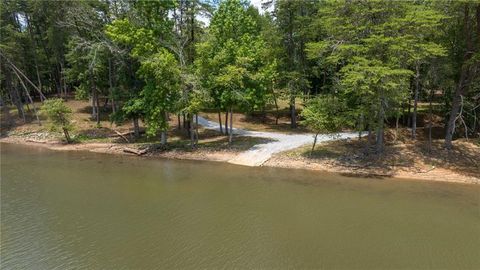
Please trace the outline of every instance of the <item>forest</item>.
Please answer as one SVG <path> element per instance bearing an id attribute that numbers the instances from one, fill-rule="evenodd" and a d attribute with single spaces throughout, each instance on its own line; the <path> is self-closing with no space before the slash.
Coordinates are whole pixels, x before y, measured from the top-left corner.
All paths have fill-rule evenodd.
<path id="1" fill-rule="evenodd" d="M 411 141 L 425 139 L 427 145 L 431 145 L 433 137 L 441 140 L 446 150 L 453 147 L 452 141 L 458 138 L 478 138 L 480 133 L 480 1 L 462 1 L 304 0 L 265 0 L 259 9 L 246 0 L 87 0 L 63 1 L 2 0 L 1 5 L 0 40 L 1 74 L 0 102 L 3 108 L 12 107 L 18 114 L 9 116 L 24 121 L 41 122 L 41 113 L 46 112 L 50 120 L 63 130 L 67 141 L 71 140 L 69 132 L 75 129 L 69 118 L 72 112 L 64 103 L 70 99 L 89 100 L 91 120 L 99 124 L 103 116 L 114 124 L 132 123 L 135 137 L 140 137 L 142 128 L 148 137 L 159 137 L 161 144 L 168 144 L 168 131 L 176 121 L 194 148 L 198 138 L 198 115 L 204 112 L 217 113 L 221 131 L 232 143 L 235 123 L 232 117 L 236 112 L 251 117 L 288 117 L 291 131 L 304 127 L 315 134 L 332 133 L 346 130 L 367 133 L 367 141 L 375 153 L 382 153 L 388 140 L 396 141 L 399 130 L 407 130 Z M 394 136 L 384 136 L 388 129 Z"/>

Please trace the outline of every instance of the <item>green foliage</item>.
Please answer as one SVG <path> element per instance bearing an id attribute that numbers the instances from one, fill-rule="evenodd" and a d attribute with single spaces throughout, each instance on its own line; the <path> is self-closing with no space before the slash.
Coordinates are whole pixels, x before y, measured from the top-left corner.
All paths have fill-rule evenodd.
<path id="1" fill-rule="evenodd" d="M 70 138 L 68 134 L 68 131 L 72 130 L 73 127 L 71 121 L 72 110 L 64 104 L 63 99 L 50 99 L 46 100 L 42 106 L 42 110 L 46 115 L 50 121 L 52 126 L 51 126 L 53 130 L 61 129 L 65 134 L 67 141 L 70 141 Z"/>
<path id="2" fill-rule="evenodd" d="M 42 106 L 42 110 L 43 110 L 48 118 L 55 127 L 58 127 L 70 129 L 71 127 L 71 121 L 70 123 L 71 118 L 72 110 L 63 103 L 65 102 L 61 99 L 55 98 L 57 99 L 52 99 L 46 100 Z"/>
<path id="3" fill-rule="evenodd" d="M 164 49 L 155 54 L 148 60 L 142 61 L 141 66 L 138 72 L 139 76 L 144 79 L 146 84 L 141 93 L 143 100 L 145 115 L 145 120 L 147 127 L 147 134 L 151 136 L 156 135 L 157 131 L 166 131 L 168 127 L 168 112 L 173 110 L 175 102 L 179 99 L 180 83 L 180 70 L 176 59 L 171 53 Z"/>
<path id="4" fill-rule="evenodd" d="M 237 0 L 228 0 L 221 3 L 218 10 L 214 15 L 211 22 L 209 35 L 206 41 L 197 46 L 199 57 L 196 63 L 199 76 L 203 78 L 202 85 L 209 93 L 212 98 L 214 107 L 221 109 L 228 109 L 234 106 L 247 111 L 251 111 L 256 108 L 263 108 L 267 101 L 266 93 L 273 74 L 272 67 L 273 63 L 266 62 L 267 47 L 260 35 L 254 19 L 249 13 L 244 4 Z"/>
<path id="5" fill-rule="evenodd" d="M 343 1 L 329 1 L 319 9 L 319 23 L 323 32 L 331 38 L 321 41 L 307 44 L 307 56 L 322 65 L 329 66 L 331 70 L 338 70 L 333 74 L 337 79 L 330 91 L 345 102 L 351 110 L 349 117 L 358 121 L 357 127 L 362 130 L 367 125 L 382 130 L 384 119 L 390 114 L 394 114 L 408 96 L 410 83 L 409 78 L 413 73 L 408 70 L 408 62 L 415 57 L 426 57 L 427 52 L 431 55 L 441 55 L 442 49 L 438 46 L 424 43 L 416 47 L 425 49 L 422 51 L 413 49 L 409 54 L 399 47 L 412 48 L 414 43 L 423 37 L 420 33 L 415 37 L 412 32 L 404 31 L 405 25 L 413 28 L 415 17 L 411 12 L 418 11 L 413 7 L 414 3 L 375 1 L 370 1 L 364 4 L 356 3 L 348 5 Z M 428 17 L 432 21 L 430 30 L 437 26 L 442 17 L 433 18 L 431 13 L 422 13 L 426 16 L 419 17 L 419 21 L 415 21 L 418 25 L 425 25 Z"/>
<path id="6" fill-rule="evenodd" d="M 0 94 L 3 101 L 14 103 L 20 112 L 25 98 L 19 80 L 9 64 L 8 59 L 45 93 L 64 95 L 63 90 L 74 90 L 76 99 L 107 98 L 112 105 L 111 121 L 120 122 L 128 119 L 143 118 L 150 136 L 168 129 L 167 114 L 186 114 L 188 120 L 203 109 L 229 110 L 234 109 L 249 113 L 256 110 L 263 110 L 278 97 L 289 99 L 293 127 L 295 118 L 295 105 L 302 96 L 305 102 L 304 123 L 314 130 L 333 131 L 343 125 L 360 129 L 377 129 L 377 136 L 382 134 L 384 122 L 391 116 L 398 116 L 412 97 L 417 95 L 424 103 L 435 93 L 442 93 L 440 110 L 447 116 L 453 112 L 452 105 L 462 99 L 462 128 L 472 135 L 478 134 L 479 94 L 479 60 L 478 1 L 438 1 L 332 0 L 312 1 L 278 0 L 263 2 L 273 9 L 261 13 L 245 0 L 206 1 L 200 0 L 124 0 L 110 1 L 98 0 L 56 1 L 10 0 L 1 2 L 0 19 L 1 81 Z M 211 18 L 208 27 L 198 19 Z M 28 85 L 33 97 L 39 97 Z M 99 110 L 92 107 L 92 117 Z"/>
<path id="7" fill-rule="evenodd" d="M 339 99 L 332 95 L 324 95 L 313 98 L 309 101 L 301 113 L 302 119 L 301 123 L 308 127 L 313 131 L 317 133 L 329 133 L 341 131 L 344 128 L 354 126 L 350 116 L 351 112 L 344 101 Z"/>

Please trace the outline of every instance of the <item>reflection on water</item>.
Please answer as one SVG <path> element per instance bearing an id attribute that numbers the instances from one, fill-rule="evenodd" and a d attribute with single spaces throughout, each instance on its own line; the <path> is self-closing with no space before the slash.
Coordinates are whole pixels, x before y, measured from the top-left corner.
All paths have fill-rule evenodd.
<path id="1" fill-rule="evenodd" d="M 214 268 L 297 268 L 390 269 L 394 268 L 437 269 L 480 269 L 480 187 L 472 185 L 346 178 L 335 175 L 309 171 L 268 168 L 249 168 L 219 163 L 146 159 L 77 152 L 55 152 L 36 148 L 1 144 L 1 269 L 105 269 Z"/>

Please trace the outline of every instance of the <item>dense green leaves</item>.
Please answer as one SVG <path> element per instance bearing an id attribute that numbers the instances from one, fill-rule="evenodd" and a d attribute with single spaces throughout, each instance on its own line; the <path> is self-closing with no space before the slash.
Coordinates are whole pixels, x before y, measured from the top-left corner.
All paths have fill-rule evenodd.
<path id="1" fill-rule="evenodd" d="M 288 101 L 292 128 L 296 126 L 298 103 L 302 97 L 304 112 L 300 113 L 303 123 L 313 130 L 325 132 L 348 128 L 375 131 L 379 149 L 383 143 L 383 127 L 393 117 L 410 118 L 412 133 L 415 137 L 417 104 L 426 101 L 438 102 L 448 121 L 447 135 L 451 138 L 460 125 L 465 135 L 477 135 L 479 131 L 479 106 L 480 8 L 478 1 L 439 1 L 332 0 L 316 1 L 280 0 L 264 1 L 270 9 L 260 12 L 246 0 L 204 1 L 200 0 L 119 0 L 113 1 L 95 0 L 59 1 L 7 0 L 1 2 L 0 47 L 2 55 L 1 92 L 2 100 L 15 104 L 21 115 L 28 96 L 20 84 L 27 78 L 37 86 L 29 88 L 34 99 L 42 96 L 41 91 L 67 99 L 69 91 L 75 91 L 76 98 L 90 98 L 93 118 L 100 124 L 99 113 L 108 113 L 117 124 L 131 118 L 138 132 L 138 119 L 144 119 L 148 136 L 167 132 L 169 115 L 183 116 L 188 136 L 192 135 L 194 115 L 205 109 L 214 109 L 219 112 L 239 111 L 250 114 L 256 111 L 267 112 L 269 104 L 275 104 L 278 112 L 278 98 Z M 414 108 L 412 113 L 401 112 L 408 107 Z M 26 76 L 20 76 L 10 63 Z M 439 92 L 441 97 L 433 100 Z M 100 108 L 100 99 L 105 105 Z"/>
<path id="2" fill-rule="evenodd" d="M 71 140 L 69 132 L 72 128 L 71 120 L 72 110 L 64 104 L 63 99 L 49 99 L 44 102 L 42 109 L 50 121 L 52 125 L 52 129 L 61 129 L 64 133 L 67 142 L 70 142 Z"/>

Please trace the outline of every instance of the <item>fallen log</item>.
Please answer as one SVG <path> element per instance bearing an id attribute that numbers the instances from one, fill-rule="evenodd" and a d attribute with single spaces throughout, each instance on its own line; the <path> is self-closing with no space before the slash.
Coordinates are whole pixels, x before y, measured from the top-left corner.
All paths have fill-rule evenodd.
<path id="1" fill-rule="evenodd" d="M 139 150 L 137 149 L 129 148 L 125 148 L 122 150 L 126 153 L 129 153 L 134 154 L 140 156 L 146 154 L 148 151 L 148 149 Z"/>
<path id="2" fill-rule="evenodd" d="M 121 133 L 115 130 L 113 130 L 116 134 L 122 138 L 128 143 L 130 143 L 130 141 Z"/>

